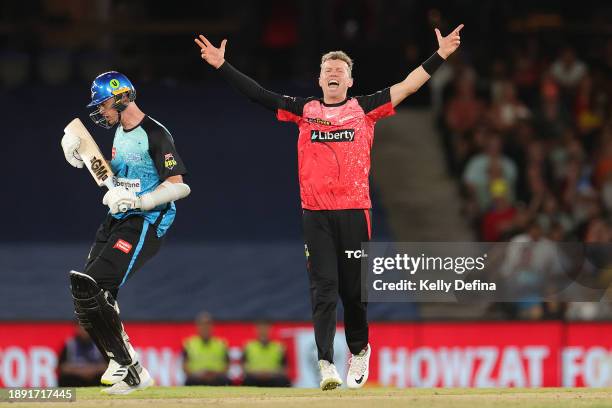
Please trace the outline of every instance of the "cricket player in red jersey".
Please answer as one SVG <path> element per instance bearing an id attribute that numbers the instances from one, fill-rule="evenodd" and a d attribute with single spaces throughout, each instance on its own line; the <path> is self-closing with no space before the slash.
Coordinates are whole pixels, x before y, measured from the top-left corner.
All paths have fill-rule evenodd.
<path id="1" fill-rule="evenodd" d="M 346 340 L 352 356 L 346 381 L 349 388 L 360 388 L 367 382 L 371 349 L 368 340 L 367 303 L 362 301 L 360 259 L 348 258 L 346 251 L 361 250 L 361 244 L 370 240 L 371 234 L 369 183 L 370 153 L 373 143 L 375 122 L 394 113 L 394 107 L 425 84 L 434 72 L 460 45 L 460 31 L 464 25 L 460 25 L 445 38 L 435 29 L 439 47 L 434 54 L 399 83 L 367 96 L 347 97 L 348 90 L 353 84 L 352 72 L 353 62 L 343 51 L 332 51 L 322 56 L 319 82 L 324 98 L 304 98 L 283 96 L 267 90 L 229 64 L 224 58 L 227 40 L 223 40 L 217 49 L 202 35 L 194 40 L 200 48 L 202 59 L 215 68 L 232 86 L 252 100 L 275 112 L 279 121 L 294 121 L 299 127 L 298 155 L 300 191 L 303 210 L 303 225 L 312 304 L 312 314 L 323 390 L 333 389 L 341 385 L 342 381 L 333 363 L 333 342 L 336 326 L 336 309 L 338 294 L 343 302 Z"/>

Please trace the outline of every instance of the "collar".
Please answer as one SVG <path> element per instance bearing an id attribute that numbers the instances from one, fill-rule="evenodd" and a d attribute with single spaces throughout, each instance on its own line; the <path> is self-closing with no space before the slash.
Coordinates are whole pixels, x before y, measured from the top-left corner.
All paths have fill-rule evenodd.
<path id="1" fill-rule="evenodd" d="M 143 122 L 147 119 L 147 115 L 145 113 L 145 115 L 141 121 L 136 125 L 133 127 L 129 129 L 126 129 L 122 127 L 123 131 L 123 132 L 127 133 L 132 131 L 137 128 L 141 126 Z"/>
<path id="2" fill-rule="evenodd" d="M 333 103 L 331 104 L 325 103 L 323 98 L 320 99 L 321 104 L 326 107 L 336 107 L 341 106 L 347 102 L 350 98 L 348 96 L 342 101 L 337 103 Z"/>

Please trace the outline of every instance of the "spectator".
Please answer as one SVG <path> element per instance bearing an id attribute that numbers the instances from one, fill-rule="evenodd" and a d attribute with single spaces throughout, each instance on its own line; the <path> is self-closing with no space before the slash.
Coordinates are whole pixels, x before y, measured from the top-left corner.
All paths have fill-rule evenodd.
<path id="1" fill-rule="evenodd" d="M 605 114 L 604 104 L 599 101 L 605 101 L 606 96 L 594 91 L 594 81 L 590 75 L 586 75 L 580 82 L 577 88 L 576 96 L 573 108 L 576 126 L 582 139 L 591 139 L 594 135 L 603 125 Z"/>
<path id="2" fill-rule="evenodd" d="M 476 95 L 474 80 L 468 76 L 463 76 L 456 81 L 455 86 L 455 94 L 449 101 L 445 111 L 446 123 L 451 133 L 457 137 L 462 136 L 474 129 L 484 110 L 484 106 L 482 102 Z"/>
<path id="3" fill-rule="evenodd" d="M 567 234 L 573 229 L 573 221 L 570 215 L 561 210 L 554 195 L 548 193 L 543 200 L 541 210 L 537 216 L 537 221 L 549 238 L 556 241 L 560 241 Z"/>
<path id="4" fill-rule="evenodd" d="M 287 364 L 286 353 L 283 345 L 279 342 L 270 340 L 270 324 L 262 322 L 257 325 L 257 338 L 247 343 L 244 349 L 243 358 L 243 367 L 245 375 L 243 385 L 248 386 L 271 387 L 289 387 L 291 384 L 287 375 Z"/>
<path id="5" fill-rule="evenodd" d="M 212 337 L 212 319 L 209 313 L 203 312 L 197 316 L 196 323 L 198 334 L 188 338 L 184 341 L 183 350 L 183 366 L 186 376 L 186 381 L 185 385 L 203 385 L 216 386 L 229 385 L 230 383 L 227 373 L 229 365 L 229 358 L 228 347 L 223 339 Z"/>
<path id="6" fill-rule="evenodd" d="M 556 139 L 562 137 L 565 130 L 570 124 L 571 116 L 567 107 L 561 101 L 561 99 L 559 87 L 550 75 L 545 75 L 540 86 L 540 105 L 536 110 L 534 115 L 539 136 L 544 139 Z"/>
<path id="7" fill-rule="evenodd" d="M 490 207 L 491 201 L 490 190 L 489 188 L 491 180 L 498 178 L 503 178 L 508 184 L 508 196 L 511 203 L 514 198 L 514 193 L 515 183 L 517 176 L 517 166 L 512 160 L 502 154 L 502 143 L 501 138 L 497 135 L 491 135 L 487 142 L 486 151 L 471 158 L 468 162 L 463 175 L 463 179 L 470 198 L 476 201 L 481 212 Z"/>
<path id="8" fill-rule="evenodd" d="M 501 100 L 503 95 L 505 86 L 510 83 L 511 83 L 508 78 L 507 67 L 506 62 L 502 59 L 496 59 L 491 65 L 491 76 L 489 85 L 490 91 L 490 98 L 493 103 L 497 102 Z"/>
<path id="9" fill-rule="evenodd" d="M 58 378 L 58 386 L 63 387 L 99 386 L 100 377 L 105 371 L 107 366 L 107 362 L 101 354 L 93 341 L 87 332 L 79 325 L 77 325 L 75 335 L 67 340 L 60 354 L 58 364 L 59 373 Z"/>
<path id="10" fill-rule="evenodd" d="M 529 109 L 517 98 L 515 86 L 511 82 L 506 82 L 501 87 L 500 94 L 497 101 L 493 105 L 491 109 L 491 116 L 492 122 L 496 129 L 501 132 L 505 132 L 511 129 L 518 121 L 528 119 L 531 115 Z"/>
<path id="11" fill-rule="evenodd" d="M 508 198 L 508 184 L 503 178 L 499 178 L 492 181 L 490 187 L 493 204 L 491 209 L 484 215 L 481 230 L 481 237 L 483 241 L 490 242 L 499 241 L 505 233 L 511 229 L 513 225 L 513 221 L 517 212 L 516 208 L 512 206 Z"/>
<path id="12" fill-rule="evenodd" d="M 527 103 L 529 106 L 533 106 L 537 96 L 538 81 L 541 76 L 541 65 L 537 59 L 537 46 L 535 41 L 531 41 L 530 46 L 526 49 L 518 49 L 514 56 L 514 66 L 513 81 L 517 88 L 519 96 L 523 102 Z"/>
<path id="13" fill-rule="evenodd" d="M 517 235 L 511 240 L 500 268 L 501 273 L 511 289 L 510 295 L 518 297 L 514 306 L 517 317 L 522 319 L 535 320 L 543 318 L 545 310 L 541 301 L 546 294 L 555 293 L 555 278 L 558 274 L 563 273 L 563 260 L 558 257 L 560 253 L 554 243 L 543 236 L 541 227 L 535 222 L 531 222 L 525 233 Z"/>
<path id="14" fill-rule="evenodd" d="M 612 139 L 609 140 L 605 141 L 602 147 L 598 158 L 596 162 L 593 176 L 594 186 L 600 189 L 612 174 Z"/>
<path id="15" fill-rule="evenodd" d="M 587 72 L 587 68 L 585 64 L 576 57 L 575 50 L 571 47 L 565 47 L 560 53 L 559 57 L 552 65 L 550 71 L 553 77 L 560 86 L 567 92 L 573 94 L 574 90 L 578 85 Z"/>
<path id="16" fill-rule="evenodd" d="M 552 171 L 555 184 L 560 184 L 565 177 L 567 170 L 568 162 L 573 159 L 579 163 L 584 161 L 585 157 L 585 152 L 584 148 L 572 129 L 568 128 L 564 132 L 563 139 L 555 142 L 550 151 L 549 156 L 552 167 Z"/>

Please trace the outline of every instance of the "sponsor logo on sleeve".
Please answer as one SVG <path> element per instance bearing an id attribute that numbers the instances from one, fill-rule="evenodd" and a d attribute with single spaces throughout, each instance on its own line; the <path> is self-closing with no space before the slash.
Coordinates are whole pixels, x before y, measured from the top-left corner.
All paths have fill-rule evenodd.
<path id="1" fill-rule="evenodd" d="M 167 153 L 169 154 L 165 154 L 164 159 L 164 167 L 169 170 L 171 170 L 178 165 L 172 153 Z"/>
<path id="2" fill-rule="evenodd" d="M 315 130 L 311 130 L 311 142 L 353 142 L 355 134 L 355 129 L 339 129 L 341 130 L 329 131 Z"/>
<path id="3" fill-rule="evenodd" d="M 126 241 L 122 239 L 118 239 L 116 243 L 114 244 L 113 248 L 121 251 L 127 254 L 131 251 L 132 247 L 132 245 Z"/>

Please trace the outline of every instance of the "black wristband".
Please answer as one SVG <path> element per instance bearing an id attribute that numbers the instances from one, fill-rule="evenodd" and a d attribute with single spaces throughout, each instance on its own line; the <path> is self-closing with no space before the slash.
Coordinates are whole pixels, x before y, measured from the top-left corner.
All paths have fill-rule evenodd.
<path id="1" fill-rule="evenodd" d="M 445 59 L 441 57 L 439 53 L 436 51 L 426 61 L 421 64 L 423 68 L 430 76 L 434 74 L 434 73 L 445 61 Z"/>

